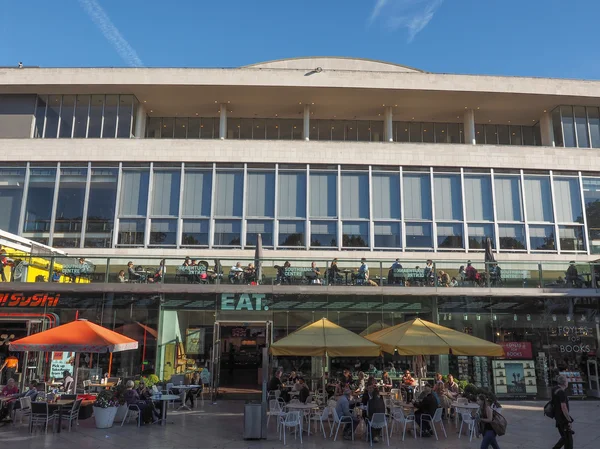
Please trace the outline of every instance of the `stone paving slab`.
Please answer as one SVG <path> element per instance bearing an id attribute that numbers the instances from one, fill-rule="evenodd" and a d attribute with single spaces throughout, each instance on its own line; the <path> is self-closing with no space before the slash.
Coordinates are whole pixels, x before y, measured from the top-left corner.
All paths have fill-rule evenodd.
<path id="1" fill-rule="evenodd" d="M 139 428 L 132 422 L 120 428 L 120 423 L 109 429 L 95 429 L 93 418 L 81 422 L 78 428 L 70 432 L 63 430 L 60 434 L 38 431 L 33 435 L 29 434 L 27 425 L 5 425 L 0 428 L 0 440 L 2 447 L 14 449 L 61 449 L 65 448 L 88 449 L 186 449 L 194 448 L 211 449 L 281 449 L 284 443 L 278 440 L 274 418 L 270 423 L 268 440 L 246 441 L 242 439 L 243 423 L 243 401 L 223 401 L 213 406 L 207 401 L 191 411 L 169 411 L 169 424 L 165 426 L 150 425 Z M 504 402 L 503 414 L 509 422 L 507 435 L 498 438 L 501 449 L 542 449 L 551 448 L 559 437 L 553 421 L 543 416 L 542 408 L 545 402 Z M 600 449 L 600 401 L 571 401 L 571 411 L 575 421 L 575 448 L 580 449 Z M 433 438 L 414 439 L 407 433 L 406 440 L 401 442 L 401 433 L 394 433 L 389 447 L 412 449 L 432 448 L 437 449 L 480 448 L 481 439 L 474 439 L 471 443 L 465 436 L 459 439 L 453 422 L 445 422 L 448 438 L 437 441 Z M 302 445 L 290 435 L 286 447 L 293 448 L 316 449 L 368 448 L 368 442 L 324 439 L 322 433 L 305 435 Z M 387 447 L 384 442 L 373 446 Z"/>

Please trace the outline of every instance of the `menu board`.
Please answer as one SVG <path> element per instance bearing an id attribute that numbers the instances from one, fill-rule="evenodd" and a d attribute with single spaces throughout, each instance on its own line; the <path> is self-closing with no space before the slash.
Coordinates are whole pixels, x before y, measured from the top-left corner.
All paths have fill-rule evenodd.
<path id="1" fill-rule="evenodd" d="M 493 364 L 494 388 L 497 395 L 512 397 L 520 397 L 535 396 L 537 393 L 537 385 L 535 367 L 533 360 L 495 360 Z"/>

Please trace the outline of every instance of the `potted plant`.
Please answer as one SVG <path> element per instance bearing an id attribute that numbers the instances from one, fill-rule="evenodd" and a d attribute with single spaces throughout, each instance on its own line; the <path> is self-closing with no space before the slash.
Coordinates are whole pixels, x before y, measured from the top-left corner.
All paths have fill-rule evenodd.
<path id="1" fill-rule="evenodd" d="M 109 390 L 102 390 L 97 397 L 95 402 L 93 404 L 93 408 L 96 427 L 103 429 L 112 427 L 119 403 L 114 397 L 113 393 Z"/>
<path id="2" fill-rule="evenodd" d="M 118 403 L 117 410 L 114 420 L 118 422 L 123 420 L 127 412 L 128 408 L 125 398 L 125 393 L 127 389 L 126 385 L 122 383 L 113 389 L 114 393 L 113 399 Z"/>

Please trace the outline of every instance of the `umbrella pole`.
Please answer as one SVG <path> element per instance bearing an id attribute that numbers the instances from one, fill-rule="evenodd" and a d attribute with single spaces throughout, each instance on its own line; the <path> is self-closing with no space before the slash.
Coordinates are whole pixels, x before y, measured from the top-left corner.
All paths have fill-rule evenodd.
<path id="1" fill-rule="evenodd" d="M 111 377 L 112 365 L 113 354 L 112 351 L 109 355 L 108 375 L 108 377 Z"/>
<path id="2" fill-rule="evenodd" d="M 80 354 L 78 351 L 75 355 L 74 366 L 73 371 L 74 369 L 74 381 L 73 394 L 77 394 L 78 373 L 79 362 L 80 358 Z"/>

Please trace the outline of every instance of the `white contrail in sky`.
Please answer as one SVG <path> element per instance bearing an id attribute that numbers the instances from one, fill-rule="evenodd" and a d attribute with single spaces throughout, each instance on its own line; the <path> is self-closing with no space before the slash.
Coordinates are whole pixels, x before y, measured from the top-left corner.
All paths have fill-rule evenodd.
<path id="1" fill-rule="evenodd" d="M 419 32 L 423 30 L 429 23 L 432 19 L 435 13 L 445 0 L 376 0 L 375 4 L 367 23 L 371 24 L 381 17 L 387 27 L 393 30 L 400 28 L 407 28 L 409 36 L 407 41 L 411 42 Z"/>
<path id="2" fill-rule="evenodd" d="M 144 65 L 136 52 L 122 35 L 96 0 L 79 0 L 79 2 L 94 23 L 100 30 L 104 36 L 115 49 L 124 62 L 131 67 L 143 67 Z"/>

